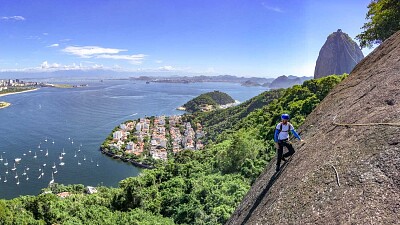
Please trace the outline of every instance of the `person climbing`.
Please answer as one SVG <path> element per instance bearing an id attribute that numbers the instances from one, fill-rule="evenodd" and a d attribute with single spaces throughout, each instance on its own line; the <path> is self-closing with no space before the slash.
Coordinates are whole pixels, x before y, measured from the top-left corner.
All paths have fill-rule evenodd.
<path id="1" fill-rule="evenodd" d="M 303 141 L 295 130 L 293 126 L 289 121 L 290 117 L 288 114 L 282 114 L 281 117 L 281 122 L 277 124 L 274 135 L 274 140 L 276 145 L 277 151 L 277 160 L 276 169 L 277 173 L 280 169 L 280 166 L 281 160 L 286 161 L 286 159 L 285 158 L 290 156 L 294 154 L 296 152 L 295 151 L 292 145 L 289 140 L 289 131 L 291 131 L 296 138 L 301 141 Z M 287 147 L 288 151 L 286 154 L 283 154 L 283 147 Z"/>

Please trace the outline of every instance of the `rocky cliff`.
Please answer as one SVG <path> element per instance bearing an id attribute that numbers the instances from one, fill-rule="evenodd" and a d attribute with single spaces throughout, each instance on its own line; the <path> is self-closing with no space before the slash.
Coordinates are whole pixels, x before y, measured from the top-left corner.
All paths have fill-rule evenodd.
<path id="1" fill-rule="evenodd" d="M 304 142 L 295 142 L 294 146 L 297 151 L 278 174 L 274 172 L 275 160 L 271 162 L 253 185 L 230 219 L 226 224 L 398 224 L 400 220 L 400 31 L 388 39 L 358 64 L 347 78 L 333 89 L 330 93 L 308 117 L 299 130 Z"/>
<path id="2" fill-rule="evenodd" d="M 339 29 L 338 31 L 333 33 L 329 35 L 325 43 L 320 50 L 315 69 L 314 74 L 314 78 L 319 78 L 333 74 L 337 74 L 350 73 L 352 70 L 364 57 L 362 52 L 358 45 L 345 33 Z"/>

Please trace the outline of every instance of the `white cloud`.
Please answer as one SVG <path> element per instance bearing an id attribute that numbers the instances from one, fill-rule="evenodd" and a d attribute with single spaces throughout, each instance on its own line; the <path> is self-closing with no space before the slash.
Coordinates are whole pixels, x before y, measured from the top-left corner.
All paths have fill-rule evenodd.
<path id="1" fill-rule="evenodd" d="M 105 67 L 103 65 L 95 64 L 88 66 L 89 65 L 84 65 L 81 63 L 78 64 L 74 63 L 73 63 L 69 65 L 65 65 L 57 63 L 50 63 L 47 61 L 45 61 L 41 63 L 40 67 L 30 68 L 22 69 L 25 71 L 49 71 L 68 70 L 86 70 L 101 69 Z"/>
<path id="2" fill-rule="evenodd" d="M 121 55 L 113 54 L 115 55 L 109 54 L 99 54 L 101 55 L 96 55 L 96 58 L 112 59 L 121 60 L 126 60 L 133 64 L 141 64 L 143 60 L 146 55 L 142 54 L 130 55 Z"/>
<path id="3" fill-rule="evenodd" d="M 283 10 L 278 7 L 271 6 L 264 2 L 262 2 L 261 5 L 266 9 L 270 11 L 278 12 L 279 13 L 283 13 Z"/>
<path id="4" fill-rule="evenodd" d="M 135 54 L 131 55 L 123 54 L 118 54 L 118 53 L 127 51 L 129 50 L 123 49 L 109 48 L 105 48 L 97 46 L 68 46 L 61 51 L 84 58 L 110 59 L 121 60 L 126 60 L 133 64 L 137 65 L 142 63 L 146 55 L 142 54 Z"/>
<path id="5" fill-rule="evenodd" d="M 158 68 L 158 70 L 163 71 L 173 71 L 177 70 L 177 69 L 171 66 L 167 65 L 168 66 L 163 66 Z"/>
<path id="6" fill-rule="evenodd" d="M 78 56 L 82 58 L 90 58 L 94 56 L 94 55 L 105 54 L 116 54 L 123 51 L 128 51 L 124 49 L 106 48 L 105 48 L 97 46 L 80 46 L 82 47 L 76 46 L 69 46 L 62 50 L 64 51 L 64 52 Z"/>
<path id="7" fill-rule="evenodd" d="M 59 44 L 57 43 L 53 44 L 52 44 L 46 47 L 59 47 Z"/>
<path id="8" fill-rule="evenodd" d="M 27 20 L 22 16 L 4 16 L 0 18 L 1 20 L 12 21 L 22 21 Z"/>
<path id="9" fill-rule="evenodd" d="M 158 64 L 163 63 L 163 61 L 161 60 L 156 60 L 155 62 Z"/>
<path id="10" fill-rule="evenodd" d="M 49 34 L 47 33 L 41 33 L 45 36 L 47 36 Z"/>

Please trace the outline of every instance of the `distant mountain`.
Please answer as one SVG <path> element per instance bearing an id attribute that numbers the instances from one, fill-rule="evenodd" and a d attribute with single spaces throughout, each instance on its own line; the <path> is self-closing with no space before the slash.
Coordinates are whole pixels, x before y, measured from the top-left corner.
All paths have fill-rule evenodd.
<path id="1" fill-rule="evenodd" d="M 293 85 L 302 84 L 304 81 L 312 79 L 312 77 L 299 77 L 291 75 L 287 76 L 283 75 L 284 76 L 281 76 L 272 81 L 272 82 L 269 86 L 269 88 L 274 89 L 283 88 L 287 88 L 293 86 Z"/>
<path id="2" fill-rule="evenodd" d="M 337 74 L 350 73 L 355 66 L 364 58 L 363 54 L 357 43 L 352 40 L 347 34 L 343 32 L 339 29 L 338 31 L 333 33 L 329 35 L 325 43 L 320 50 L 315 69 L 314 74 L 314 78 L 319 78 L 333 74 Z"/>

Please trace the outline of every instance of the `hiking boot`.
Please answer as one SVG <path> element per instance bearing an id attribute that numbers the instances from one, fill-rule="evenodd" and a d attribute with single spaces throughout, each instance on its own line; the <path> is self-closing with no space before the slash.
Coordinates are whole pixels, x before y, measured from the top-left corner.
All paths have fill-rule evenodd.
<path id="1" fill-rule="evenodd" d="M 282 156 L 282 161 L 287 162 L 289 160 L 287 158 L 283 157 Z"/>

